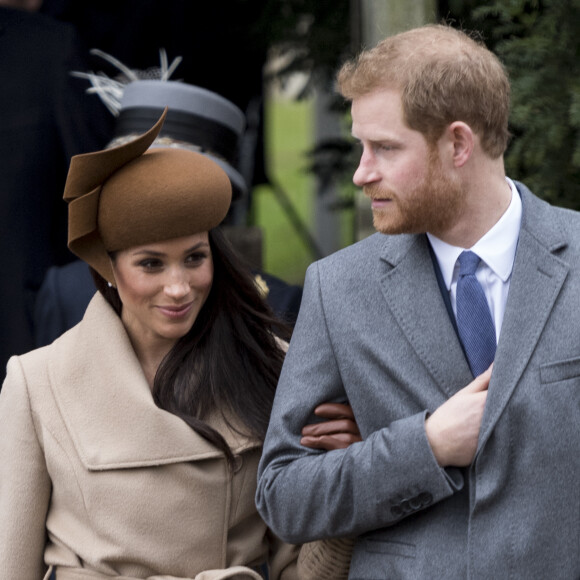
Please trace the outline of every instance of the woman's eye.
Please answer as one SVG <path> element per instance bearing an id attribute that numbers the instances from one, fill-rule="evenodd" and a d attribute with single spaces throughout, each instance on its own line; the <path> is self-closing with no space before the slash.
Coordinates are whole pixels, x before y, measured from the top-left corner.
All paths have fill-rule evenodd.
<path id="1" fill-rule="evenodd" d="M 206 260 L 207 254 L 203 252 L 197 252 L 190 254 L 186 259 L 186 263 L 188 264 L 192 264 L 194 265 L 199 264 L 204 261 L 205 258 Z"/>
<path id="2" fill-rule="evenodd" d="M 162 265 L 161 261 L 157 259 L 145 259 L 139 262 L 139 266 L 145 269 L 146 270 L 151 270 L 156 269 L 161 267 Z"/>

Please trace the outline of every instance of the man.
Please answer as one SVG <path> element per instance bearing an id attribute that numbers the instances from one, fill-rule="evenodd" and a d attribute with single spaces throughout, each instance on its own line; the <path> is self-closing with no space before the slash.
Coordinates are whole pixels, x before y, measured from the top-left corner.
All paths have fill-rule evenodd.
<path id="1" fill-rule="evenodd" d="M 548 206 L 523 185 L 505 178 L 503 156 L 508 140 L 509 83 L 498 58 L 465 34 L 447 26 L 430 25 L 391 37 L 342 68 L 338 80 L 341 93 L 352 102 L 352 132 L 363 148 L 354 181 L 371 198 L 376 234 L 309 267 L 299 317 L 281 377 L 259 473 L 257 504 L 262 515 L 276 533 L 292 542 L 356 536 L 349 577 L 359 579 L 410 578 L 580 578 L 580 495 L 577 488 L 580 475 L 580 214 Z M 300 448 L 301 431 L 319 401 L 349 399 L 364 440 L 343 450 L 326 453 Z M 464 264 L 476 255 L 470 272 Z"/>

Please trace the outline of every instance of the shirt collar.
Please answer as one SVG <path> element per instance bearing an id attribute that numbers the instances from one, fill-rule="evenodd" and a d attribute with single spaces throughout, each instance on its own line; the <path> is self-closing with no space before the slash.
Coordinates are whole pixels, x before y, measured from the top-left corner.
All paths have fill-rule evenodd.
<path id="1" fill-rule="evenodd" d="M 471 248 L 463 248 L 451 245 L 428 233 L 427 235 L 437 258 L 446 287 L 450 290 L 456 261 L 461 252 L 467 249 L 474 251 L 505 284 L 511 274 L 518 240 L 522 214 L 522 205 L 520 196 L 512 180 L 506 177 L 512 193 L 510 205 L 495 225 Z"/>

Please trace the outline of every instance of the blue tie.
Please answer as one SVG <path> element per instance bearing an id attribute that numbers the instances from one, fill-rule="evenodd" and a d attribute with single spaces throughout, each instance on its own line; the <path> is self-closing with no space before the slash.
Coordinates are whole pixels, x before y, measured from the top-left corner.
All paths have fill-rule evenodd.
<path id="1" fill-rule="evenodd" d="M 473 376 L 476 377 L 486 370 L 493 361 L 495 355 L 496 343 L 495 328 L 484 292 L 475 275 L 480 259 L 476 254 L 470 251 L 463 251 L 458 258 L 460 268 L 456 296 L 457 323 L 459 335 L 463 345 Z"/>

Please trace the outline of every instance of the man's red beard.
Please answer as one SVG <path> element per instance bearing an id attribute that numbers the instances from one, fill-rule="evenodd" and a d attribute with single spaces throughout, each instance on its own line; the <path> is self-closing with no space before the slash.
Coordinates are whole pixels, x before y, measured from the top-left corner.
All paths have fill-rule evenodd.
<path id="1" fill-rule="evenodd" d="M 384 234 L 423 233 L 428 232 L 437 236 L 449 230 L 458 220 L 463 210 L 463 190 L 458 180 L 444 175 L 438 158 L 434 152 L 429 156 L 428 165 L 428 171 L 425 180 L 413 189 L 405 191 L 401 197 L 394 192 L 382 188 L 378 185 L 372 184 L 364 187 L 363 191 L 371 199 L 389 199 L 388 207 L 373 209 L 373 224 L 376 230 Z"/>

